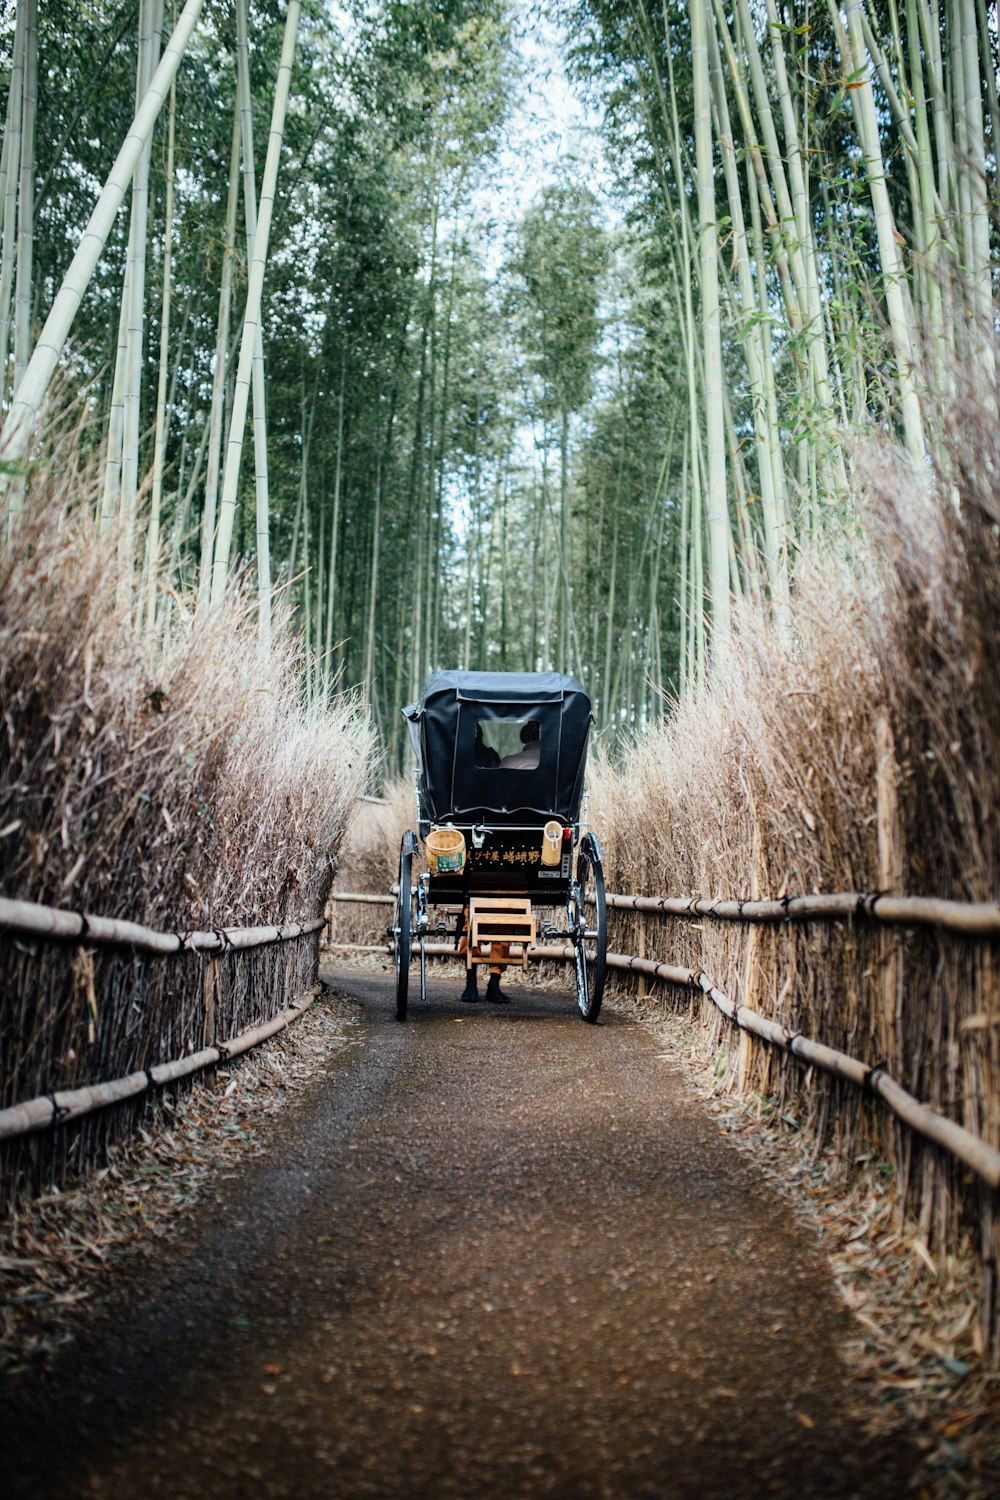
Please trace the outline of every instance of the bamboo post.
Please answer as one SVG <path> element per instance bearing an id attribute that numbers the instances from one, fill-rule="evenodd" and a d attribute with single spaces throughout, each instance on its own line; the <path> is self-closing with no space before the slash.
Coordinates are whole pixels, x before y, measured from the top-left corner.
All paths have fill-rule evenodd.
<path id="1" fill-rule="evenodd" d="M 646 912 L 639 913 L 637 941 L 637 956 L 644 959 L 648 956 L 647 935 L 647 917 Z M 642 887 L 646 888 L 647 874 L 647 844 L 643 842 L 640 870 L 640 880 Z M 638 983 L 638 998 L 645 999 L 651 990 L 648 977 L 641 972 Z"/>
<path id="2" fill-rule="evenodd" d="M 877 850 L 880 891 L 890 895 L 899 895 L 903 865 L 898 790 L 898 771 L 893 733 L 888 717 L 884 712 L 879 714 L 876 723 Z M 880 1051 L 892 1069 L 897 1070 L 899 1059 L 898 1047 L 902 990 L 902 957 L 898 932 L 891 932 L 881 935 L 880 972 L 881 1005 L 880 1018 Z"/>
<path id="3" fill-rule="evenodd" d="M 647 956 L 647 919 L 645 913 L 641 913 L 639 917 L 638 932 L 638 957 L 644 960 Z M 649 985 L 645 973 L 640 973 L 638 993 L 640 999 L 646 998 L 649 993 Z"/>
<path id="4" fill-rule="evenodd" d="M 217 960 L 213 957 L 209 957 L 204 965 L 203 988 L 203 1007 L 204 1011 L 203 1040 L 206 1045 L 211 1045 L 214 1039 L 215 1025 L 215 999 L 217 991 Z"/>

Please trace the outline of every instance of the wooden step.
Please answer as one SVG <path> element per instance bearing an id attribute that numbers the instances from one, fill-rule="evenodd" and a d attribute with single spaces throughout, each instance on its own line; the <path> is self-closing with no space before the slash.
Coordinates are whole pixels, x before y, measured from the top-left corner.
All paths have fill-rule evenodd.
<path id="1" fill-rule="evenodd" d="M 469 941 L 468 956 L 472 963 L 503 962 L 525 966 L 527 948 L 536 941 L 536 924 L 530 900 L 503 896 L 470 898 L 469 907 Z M 496 954 L 497 944 L 509 944 L 508 953 L 502 958 Z"/>

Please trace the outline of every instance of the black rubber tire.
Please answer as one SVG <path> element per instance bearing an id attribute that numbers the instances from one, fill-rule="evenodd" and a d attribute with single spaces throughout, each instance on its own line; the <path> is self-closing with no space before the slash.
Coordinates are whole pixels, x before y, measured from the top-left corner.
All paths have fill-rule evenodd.
<path id="1" fill-rule="evenodd" d="M 409 974 L 412 939 L 412 871 L 414 835 L 408 830 L 402 841 L 399 870 L 399 889 L 396 903 L 394 945 L 396 988 L 396 1020 L 402 1022 L 407 1019 Z"/>
<path id="2" fill-rule="evenodd" d="M 588 897 L 592 888 L 595 911 L 593 928 L 588 927 L 596 936 L 577 939 L 575 961 L 578 1007 L 583 1018 L 590 1023 L 596 1022 L 601 1008 L 606 978 L 607 940 L 607 909 L 602 854 L 595 834 L 588 832 L 582 840 L 578 850 L 576 884 L 582 921 L 586 922 Z"/>

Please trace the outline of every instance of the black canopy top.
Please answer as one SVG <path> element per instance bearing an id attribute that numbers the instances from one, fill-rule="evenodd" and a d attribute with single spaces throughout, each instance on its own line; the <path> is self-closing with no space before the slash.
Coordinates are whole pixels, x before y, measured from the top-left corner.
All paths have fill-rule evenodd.
<path id="1" fill-rule="evenodd" d="M 553 673 L 513 673 L 445 671 L 430 677 L 417 701 L 403 709 L 417 758 L 421 821 L 516 821 L 555 818 L 569 825 L 578 819 L 592 704 L 580 683 L 571 677 Z"/>

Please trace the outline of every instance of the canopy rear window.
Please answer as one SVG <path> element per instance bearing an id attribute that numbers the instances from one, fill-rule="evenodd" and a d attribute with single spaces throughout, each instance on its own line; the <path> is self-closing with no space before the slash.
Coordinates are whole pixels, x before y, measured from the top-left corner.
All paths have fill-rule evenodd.
<path id="1" fill-rule="evenodd" d="M 534 770 L 539 767 L 542 751 L 542 729 L 539 720 L 534 718 L 478 719 L 474 746 L 475 762 L 477 769 Z"/>

